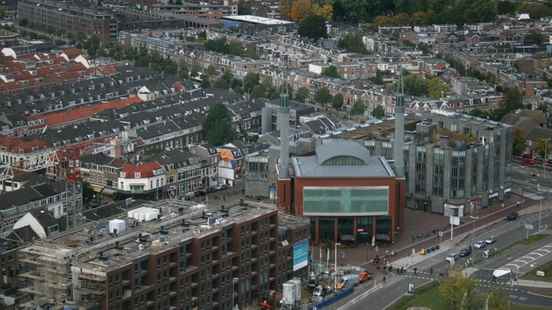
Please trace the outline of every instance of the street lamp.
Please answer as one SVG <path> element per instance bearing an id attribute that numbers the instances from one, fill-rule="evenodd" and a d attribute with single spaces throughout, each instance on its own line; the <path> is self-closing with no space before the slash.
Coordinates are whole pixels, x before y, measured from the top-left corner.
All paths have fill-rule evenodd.
<path id="1" fill-rule="evenodd" d="M 472 246 L 473 242 L 473 237 L 475 228 L 475 224 L 478 219 L 479 221 L 479 217 L 473 216 L 469 216 L 471 217 L 469 218 L 473 220 L 472 224 L 473 223 L 472 231 L 470 235 L 471 235 L 470 240 L 470 247 Z"/>
<path id="2" fill-rule="evenodd" d="M 335 242 L 334 257 L 335 255 L 334 263 L 335 261 L 334 276 L 334 290 L 338 289 L 337 288 L 338 267 L 338 246 L 341 244 L 337 242 Z"/>

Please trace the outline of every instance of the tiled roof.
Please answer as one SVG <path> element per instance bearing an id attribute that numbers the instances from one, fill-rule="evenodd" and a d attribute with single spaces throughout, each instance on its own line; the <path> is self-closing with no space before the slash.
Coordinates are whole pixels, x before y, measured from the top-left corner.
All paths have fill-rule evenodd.
<path id="1" fill-rule="evenodd" d="M 4 150 L 15 153 L 30 153 L 40 149 L 44 149 L 48 148 L 48 144 L 44 141 L 39 139 L 34 139 L 22 138 L 10 136 L 0 136 L 0 150 Z"/>
<path id="2" fill-rule="evenodd" d="M 155 171 L 161 169 L 160 163 L 154 162 L 148 162 L 150 163 L 131 164 L 127 164 L 123 165 L 122 170 L 126 178 L 145 178 L 150 177 L 154 177 Z M 139 177 L 137 175 L 139 172 Z"/>
<path id="3" fill-rule="evenodd" d="M 113 100 L 107 102 L 103 102 L 99 104 L 78 107 L 74 109 L 67 111 L 49 113 L 44 115 L 35 115 L 30 117 L 30 120 L 43 119 L 45 123 L 50 126 L 54 126 L 86 119 L 97 113 L 107 110 L 124 108 L 125 107 L 143 102 L 136 96 L 131 96 L 131 97 Z"/>

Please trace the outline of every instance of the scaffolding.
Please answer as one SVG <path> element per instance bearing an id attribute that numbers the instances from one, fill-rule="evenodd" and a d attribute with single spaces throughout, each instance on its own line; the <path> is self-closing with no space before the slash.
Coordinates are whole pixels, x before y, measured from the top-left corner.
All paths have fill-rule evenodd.
<path id="1" fill-rule="evenodd" d="M 19 291 L 29 295 L 29 301 L 24 306 L 24 308 L 34 308 L 38 305 L 50 304 L 55 305 L 63 305 L 66 301 L 71 299 L 68 294 L 71 283 L 71 262 L 72 254 L 71 250 L 57 246 L 53 244 L 43 242 L 39 242 L 34 245 L 23 249 L 18 252 L 19 260 L 23 267 L 19 276 L 24 284 L 24 288 Z"/>

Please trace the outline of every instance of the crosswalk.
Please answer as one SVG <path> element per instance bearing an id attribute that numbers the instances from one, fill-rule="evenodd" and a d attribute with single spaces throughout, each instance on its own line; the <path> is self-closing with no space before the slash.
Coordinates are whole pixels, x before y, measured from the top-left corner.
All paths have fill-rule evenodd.
<path id="1" fill-rule="evenodd" d="M 517 286 L 513 285 L 511 281 L 497 280 L 488 280 L 476 278 L 472 278 L 474 281 L 477 287 L 483 288 L 496 289 L 500 289 L 506 291 L 516 292 L 521 290 Z M 415 274 L 410 272 L 404 274 L 398 275 L 404 278 L 424 280 L 425 281 L 438 281 L 444 279 L 437 275 L 426 272 L 418 272 Z"/>
<path id="2" fill-rule="evenodd" d="M 518 258 L 507 264 L 502 267 L 504 269 L 518 270 L 534 262 L 539 259 L 552 253 L 552 242 L 523 256 Z"/>

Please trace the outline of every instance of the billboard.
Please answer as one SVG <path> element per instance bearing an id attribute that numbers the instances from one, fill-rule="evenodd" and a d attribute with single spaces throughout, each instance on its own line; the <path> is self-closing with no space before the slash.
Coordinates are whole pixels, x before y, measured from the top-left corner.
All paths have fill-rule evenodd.
<path id="1" fill-rule="evenodd" d="M 293 271 L 296 271 L 307 266 L 308 265 L 309 257 L 309 241 L 308 239 L 304 239 L 295 243 L 293 246 Z"/>

